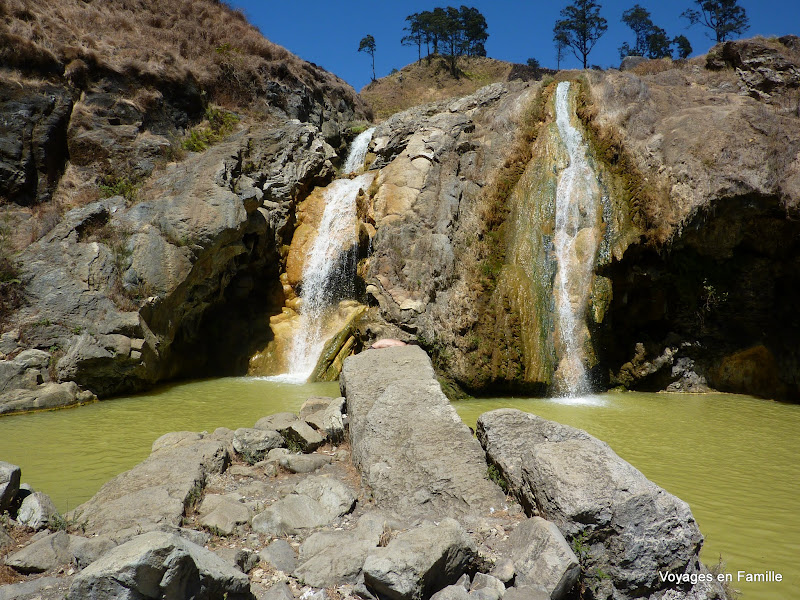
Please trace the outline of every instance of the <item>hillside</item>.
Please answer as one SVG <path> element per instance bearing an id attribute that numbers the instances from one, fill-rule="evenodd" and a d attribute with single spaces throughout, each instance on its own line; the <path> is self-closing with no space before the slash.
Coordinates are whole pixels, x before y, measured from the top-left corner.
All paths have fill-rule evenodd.
<path id="1" fill-rule="evenodd" d="M 419 62 L 415 62 L 394 73 L 370 83 L 361 90 L 360 95 L 370 106 L 378 120 L 382 120 L 400 111 L 430 102 L 472 94 L 480 88 L 491 83 L 520 79 L 524 81 L 540 78 L 542 74 L 550 71 L 543 69 L 534 69 L 524 65 L 516 64 L 485 57 L 462 57 L 458 59 L 460 78 L 452 77 L 446 59 L 438 55 L 434 55 Z"/>

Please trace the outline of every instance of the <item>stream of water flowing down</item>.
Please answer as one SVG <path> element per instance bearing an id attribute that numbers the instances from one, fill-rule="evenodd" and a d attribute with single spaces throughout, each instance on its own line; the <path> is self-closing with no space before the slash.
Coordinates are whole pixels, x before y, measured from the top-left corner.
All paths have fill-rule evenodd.
<path id="1" fill-rule="evenodd" d="M 317 235 L 309 249 L 302 277 L 300 325 L 289 352 L 289 370 L 287 374 L 278 377 L 284 381 L 302 383 L 308 380 L 324 347 L 328 333 L 325 326 L 327 312 L 337 301 L 348 295 L 355 275 L 357 255 L 350 251 L 345 257 L 343 250 L 358 245 L 358 223 L 356 201 L 359 191 L 367 186 L 372 179 L 365 174 L 351 179 L 342 178 L 335 181 L 324 191 L 325 206 Z M 362 169 L 374 128 L 370 128 L 357 136 L 353 142 L 343 168 L 344 174 L 350 174 Z"/>
<path id="2" fill-rule="evenodd" d="M 590 341 L 585 316 L 590 294 L 595 259 L 599 241 L 597 222 L 599 210 L 599 189 L 596 176 L 587 158 L 584 140 L 580 131 L 572 125 L 570 118 L 569 82 L 560 82 L 556 91 L 556 120 L 559 133 L 568 154 L 569 164 L 561 173 L 557 183 L 554 244 L 557 263 L 554 291 L 557 320 L 556 355 L 558 359 L 556 378 L 558 393 L 568 396 L 578 396 L 590 393 L 591 388 L 586 369 L 587 358 L 585 350 Z"/>

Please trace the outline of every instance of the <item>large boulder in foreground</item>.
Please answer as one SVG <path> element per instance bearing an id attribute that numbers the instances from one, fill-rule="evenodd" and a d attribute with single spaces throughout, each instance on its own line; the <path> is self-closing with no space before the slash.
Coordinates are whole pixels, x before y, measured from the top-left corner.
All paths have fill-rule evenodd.
<path id="1" fill-rule="evenodd" d="M 646 597 L 668 585 L 659 578 L 659 573 L 696 574 L 701 568 L 698 558 L 703 539 L 688 505 L 647 479 L 641 472 L 615 454 L 607 444 L 580 430 L 513 409 L 500 409 L 482 414 L 477 423 L 477 434 L 491 461 L 499 467 L 527 506 L 536 507 L 541 515 L 556 524 L 566 538 L 581 547 L 588 572 L 603 571 L 609 578 L 598 583 L 616 598 Z"/>
<path id="2" fill-rule="evenodd" d="M 435 378 L 430 359 L 420 347 L 406 346 L 366 351 L 345 360 L 340 381 L 341 389 L 347 400 L 353 460 L 373 491 L 376 502 L 383 508 L 395 510 L 402 514 L 437 516 L 456 516 L 469 513 L 486 513 L 504 508 L 505 498 L 501 490 L 487 479 L 487 467 L 483 451 L 444 394 Z"/>
<path id="3" fill-rule="evenodd" d="M 220 598 L 231 600 L 243 600 L 252 598 L 248 576 L 213 553 L 177 535 L 161 532 L 151 532 L 136 537 L 105 554 L 86 568 L 74 579 L 67 596 L 67 600 L 99 600 L 109 598 L 192 598 L 196 600 L 216 600 Z"/>

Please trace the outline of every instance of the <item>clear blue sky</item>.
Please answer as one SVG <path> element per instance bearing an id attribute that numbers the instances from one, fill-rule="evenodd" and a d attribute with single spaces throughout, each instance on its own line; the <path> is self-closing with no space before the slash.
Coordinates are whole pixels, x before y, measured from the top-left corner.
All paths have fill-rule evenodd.
<path id="1" fill-rule="evenodd" d="M 229 0 L 233 7 L 242 9 L 249 19 L 268 39 L 285 47 L 302 58 L 317 64 L 341 77 L 358 90 L 369 82 L 371 74 L 370 57 L 357 51 L 360 38 L 369 33 L 375 37 L 377 49 L 375 59 L 377 77 L 385 76 L 394 68 L 401 68 L 416 59 L 416 49 L 400 46 L 406 15 L 440 6 L 474 6 L 485 15 L 488 25 L 487 56 L 503 60 L 523 63 L 530 57 L 536 57 L 543 66 L 555 68 L 556 64 L 552 35 L 553 26 L 568 0 L 535 2 L 527 0 L 483 0 L 442 2 L 410 0 L 402 2 L 382 0 Z M 750 20 L 750 28 L 743 37 L 800 34 L 800 0 L 739 0 Z M 601 14 L 608 20 L 608 29 L 589 56 L 589 62 L 605 68 L 619 66 L 618 47 L 625 41 L 633 44 L 633 32 L 620 21 L 622 12 L 635 4 L 636 0 L 600 0 Z M 694 4 L 693 0 L 639 0 L 639 4 L 648 9 L 655 24 L 665 29 L 670 38 L 682 33 L 689 38 L 694 50 L 693 55 L 706 53 L 714 42 L 706 36 L 707 28 L 697 26 L 686 29 L 687 21 L 679 18 L 680 13 Z M 561 68 L 579 68 L 581 63 L 569 52 Z"/>

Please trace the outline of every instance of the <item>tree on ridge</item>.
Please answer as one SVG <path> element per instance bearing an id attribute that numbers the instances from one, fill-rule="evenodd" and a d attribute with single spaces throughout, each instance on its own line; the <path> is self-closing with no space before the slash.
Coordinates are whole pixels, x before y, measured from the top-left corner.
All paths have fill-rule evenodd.
<path id="1" fill-rule="evenodd" d="M 695 0 L 696 4 L 700 7 L 700 11 L 689 8 L 680 15 L 689 21 L 690 25 L 700 24 L 715 32 L 713 37 L 707 33 L 708 37 L 715 39 L 717 43 L 722 43 L 734 35 L 740 35 L 749 28 L 749 19 L 744 8 L 738 5 L 738 0 Z"/>
<path id="2" fill-rule="evenodd" d="M 376 49 L 376 43 L 374 37 L 369 34 L 361 39 L 358 50 L 360 52 L 365 52 L 371 56 L 372 60 L 372 79 L 373 83 L 376 79 L 375 72 L 375 66 L 374 57 Z"/>
<path id="3" fill-rule="evenodd" d="M 554 41 L 557 45 L 562 42 L 565 47 L 571 48 L 576 58 L 582 60 L 583 68 L 587 68 L 587 59 L 589 54 L 598 40 L 607 30 L 607 20 L 599 15 L 600 5 L 592 0 L 574 0 L 574 2 L 561 10 L 562 19 L 556 22 L 554 29 Z"/>

